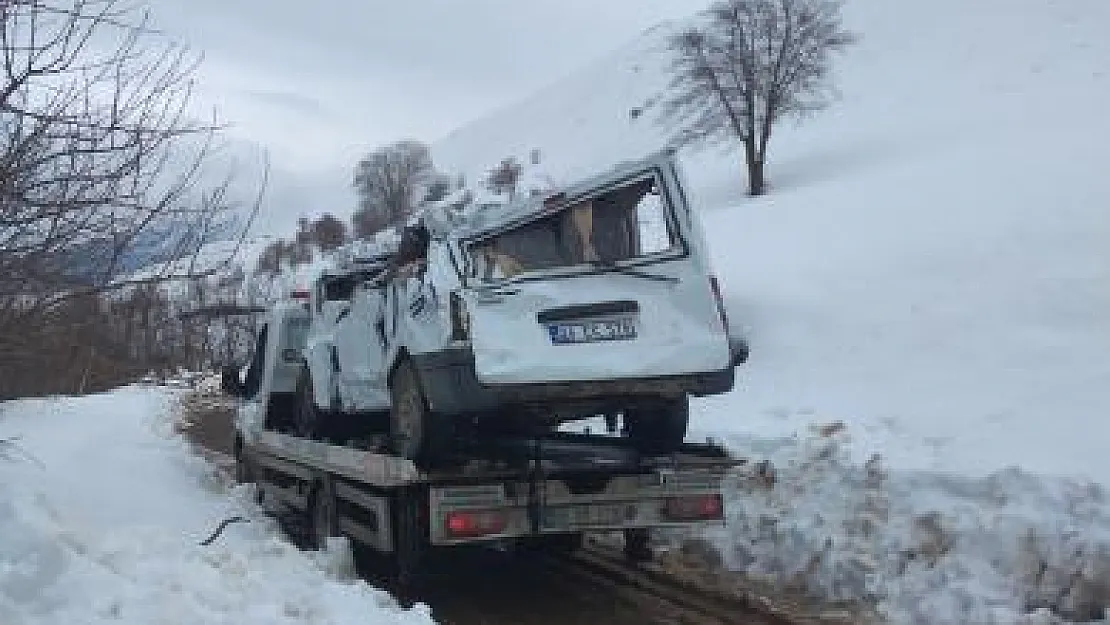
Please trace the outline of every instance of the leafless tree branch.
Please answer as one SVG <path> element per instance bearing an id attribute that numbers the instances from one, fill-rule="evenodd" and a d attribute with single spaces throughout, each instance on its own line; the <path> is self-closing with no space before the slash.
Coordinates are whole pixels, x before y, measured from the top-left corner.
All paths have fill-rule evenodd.
<path id="1" fill-rule="evenodd" d="M 194 76 L 202 58 L 151 27 L 149 15 L 141 6 L 119 0 L 0 0 L 0 377 L 48 343 L 49 332 L 72 338 L 86 331 L 78 311 L 97 319 L 121 293 L 174 280 L 201 279 L 227 267 L 261 206 L 266 174 L 256 195 L 244 204 L 232 193 L 234 172 L 213 183 L 208 167 L 216 142 L 225 129 L 217 120 L 199 121 L 194 114 Z M 224 260 L 199 264 L 198 255 L 207 243 L 234 233 L 236 244 Z M 149 269 L 135 274 L 136 256 L 144 256 Z M 47 322 L 66 324 L 64 328 L 50 327 Z M 112 351 L 105 345 L 96 352 Z"/>
<path id="2" fill-rule="evenodd" d="M 674 139 L 677 144 L 742 143 L 751 195 L 764 194 L 767 150 L 774 126 L 784 118 L 805 116 L 826 106 L 834 93 L 831 81 L 832 55 L 846 49 L 857 37 L 841 27 L 841 0 L 718 0 L 704 15 L 704 25 L 684 30 L 668 41 L 672 59 L 670 81 L 659 106 L 659 118 L 674 130 Z"/>

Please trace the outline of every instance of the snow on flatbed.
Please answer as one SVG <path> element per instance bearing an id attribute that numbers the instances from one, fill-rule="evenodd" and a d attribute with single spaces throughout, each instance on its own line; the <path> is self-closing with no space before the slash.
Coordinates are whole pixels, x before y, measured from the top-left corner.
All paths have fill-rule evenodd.
<path id="1" fill-rule="evenodd" d="M 19 437 L 15 444 L 35 461 L 24 459 L 9 445 L 0 460 L 0 621 L 3 625 L 140 624 L 212 625 L 334 623 L 415 625 L 434 622 L 423 605 L 405 611 L 388 595 L 351 576 L 345 548 L 318 555 L 297 550 L 251 503 L 245 487 L 227 487 L 208 463 L 192 453 L 174 430 L 170 413 L 175 395 L 164 388 L 128 387 L 118 391 L 85 397 L 17 401 L 0 404 L 0 439 Z M 198 546 L 223 519 L 244 514 L 252 522 L 232 524 L 210 547 Z"/>

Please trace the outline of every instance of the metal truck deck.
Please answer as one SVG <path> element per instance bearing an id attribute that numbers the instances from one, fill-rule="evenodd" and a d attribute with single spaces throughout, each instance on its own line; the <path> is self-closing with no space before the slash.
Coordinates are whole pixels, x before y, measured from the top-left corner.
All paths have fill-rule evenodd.
<path id="1" fill-rule="evenodd" d="M 373 486 L 385 488 L 416 484 L 459 485 L 484 481 L 519 478 L 523 474 L 548 476 L 661 472 L 681 470 L 724 470 L 741 465 L 743 461 L 732 457 L 720 446 L 710 443 L 686 443 L 674 454 L 654 456 L 641 455 L 622 438 L 568 433 L 556 433 L 537 439 L 504 438 L 490 440 L 466 449 L 469 461 L 451 470 L 421 470 L 412 461 L 387 453 L 325 443 L 266 430 L 252 446 L 254 450 L 290 461 L 302 463 Z"/>
<path id="2" fill-rule="evenodd" d="M 329 536 L 343 535 L 396 558 L 403 570 L 412 570 L 419 554 L 428 548 L 502 540 L 554 540 L 551 544 L 567 544 L 589 532 L 625 532 L 627 545 L 646 547 L 648 529 L 724 523 L 724 509 L 721 485 L 726 473 L 744 462 L 729 456 L 721 447 L 710 444 L 688 444 L 667 456 L 642 456 L 623 438 L 559 433 L 536 439 L 493 439 L 467 451 L 468 462 L 451 470 L 421 470 L 412 461 L 390 454 L 309 440 L 274 432 L 265 432 L 242 448 L 237 462 L 246 463 L 268 506 L 295 512 L 306 524 L 311 541 L 318 546 Z"/>

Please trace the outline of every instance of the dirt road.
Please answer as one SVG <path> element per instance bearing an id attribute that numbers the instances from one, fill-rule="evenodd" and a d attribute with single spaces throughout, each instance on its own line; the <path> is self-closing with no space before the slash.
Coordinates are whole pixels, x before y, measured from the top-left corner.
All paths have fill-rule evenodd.
<path id="1" fill-rule="evenodd" d="M 230 456 L 233 455 L 234 431 L 234 417 L 237 405 L 235 400 L 208 392 L 194 392 L 183 396 L 181 408 L 181 418 L 178 423 L 178 428 L 194 443 L 206 449 Z"/>

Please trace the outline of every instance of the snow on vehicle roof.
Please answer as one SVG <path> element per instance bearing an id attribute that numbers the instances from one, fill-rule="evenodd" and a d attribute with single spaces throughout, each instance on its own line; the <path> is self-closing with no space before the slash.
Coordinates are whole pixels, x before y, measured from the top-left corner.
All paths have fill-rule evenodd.
<path id="1" fill-rule="evenodd" d="M 298 267 L 289 278 L 286 292 L 300 289 L 306 289 L 323 277 L 328 276 L 339 276 L 384 265 L 397 251 L 400 244 L 400 232 L 395 228 L 388 228 L 374 234 L 370 240 L 355 240 L 339 247 L 326 256 L 322 256 L 305 265 Z"/>
<path id="2" fill-rule="evenodd" d="M 336 250 L 334 265 L 342 270 L 362 265 L 370 265 L 384 262 L 397 252 L 400 246 L 401 234 L 397 228 L 391 227 L 374 234 L 371 240 L 356 240 Z"/>
<path id="3" fill-rule="evenodd" d="M 544 194 L 528 194 L 509 200 L 505 196 L 471 190 L 459 190 L 424 210 L 419 217 L 433 237 L 466 239 L 485 234 L 497 229 L 542 213 L 545 209 L 545 200 L 556 195 L 574 197 L 586 193 L 615 181 L 661 165 L 668 164 L 675 158 L 675 150 L 668 148 L 653 153 L 639 160 L 622 162 L 598 174 Z"/>

